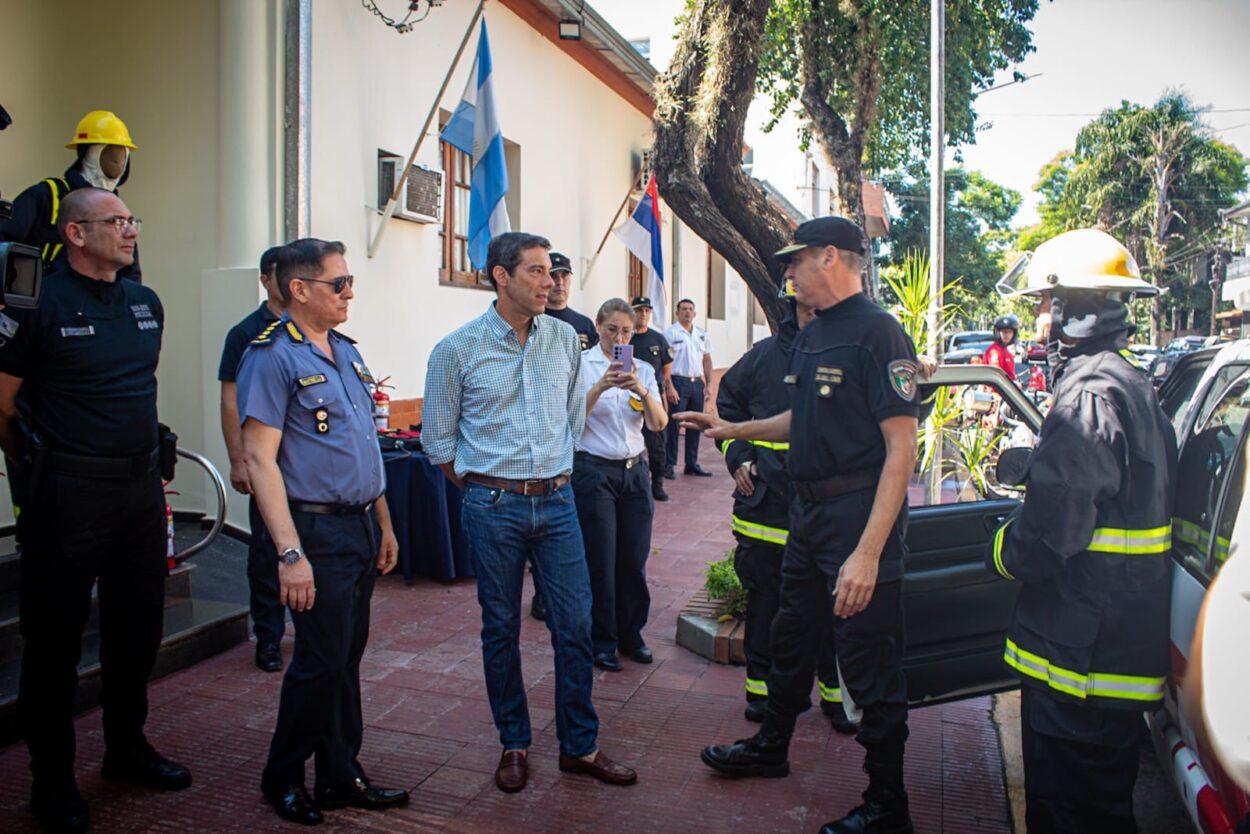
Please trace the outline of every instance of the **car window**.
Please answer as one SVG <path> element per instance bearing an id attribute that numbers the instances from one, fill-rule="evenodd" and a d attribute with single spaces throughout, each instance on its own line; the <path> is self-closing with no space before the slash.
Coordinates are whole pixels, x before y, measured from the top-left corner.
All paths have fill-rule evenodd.
<path id="1" fill-rule="evenodd" d="M 1191 402 L 1204 373 L 1209 365 L 1209 361 L 1203 362 L 1191 362 L 1176 376 L 1169 380 L 1160 404 L 1163 411 L 1171 422 L 1179 438 Z"/>
<path id="2" fill-rule="evenodd" d="M 1244 439 L 1241 449 L 1236 458 L 1235 464 L 1228 479 L 1224 497 L 1221 506 L 1215 539 L 1211 546 L 1210 571 L 1212 578 L 1217 574 L 1229 557 L 1230 546 L 1233 529 L 1245 491 L 1245 481 L 1247 469 L 1246 453 L 1247 449 Z"/>
<path id="3" fill-rule="evenodd" d="M 1033 448 L 1037 438 L 1029 426 L 1020 420 L 998 391 L 989 385 L 948 385 L 928 387 L 925 405 L 930 409 L 919 433 L 919 460 L 916 473 L 909 486 L 909 502 L 912 507 L 942 504 L 953 504 L 1022 496 L 1024 492 L 997 484 L 995 469 L 999 455 L 1007 448 L 1018 447 Z"/>
<path id="4" fill-rule="evenodd" d="M 1173 521 L 1173 555 L 1187 568 L 1208 580 L 1214 575 L 1210 552 L 1218 502 L 1225 480 L 1229 477 L 1240 437 L 1250 411 L 1250 369 L 1245 366 L 1230 366 L 1221 369 L 1204 397 L 1192 432 L 1183 444 L 1177 476 L 1176 505 Z"/>

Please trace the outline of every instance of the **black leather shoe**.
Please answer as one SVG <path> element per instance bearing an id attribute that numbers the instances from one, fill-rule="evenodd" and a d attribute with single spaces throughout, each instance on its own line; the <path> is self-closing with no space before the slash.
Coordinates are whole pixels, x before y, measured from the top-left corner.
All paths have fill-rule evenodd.
<path id="1" fill-rule="evenodd" d="M 705 748 L 701 753 L 701 760 L 710 767 L 725 774 L 736 776 L 784 777 L 789 775 L 788 743 L 765 740 L 758 734 L 748 739 L 740 740 L 731 745 L 715 745 Z"/>
<path id="2" fill-rule="evenodd" d="M 530 610 L 530 616 L 537 620 L 544 621 L 546 618 L 546 609 L 541 597 L 536 593 L 532 600 Z"/>
<path id="3" fill-rule="evenodd" d="M 89 826 L 89 816 L 87 806 L 74 787 L 58 794 L 39 792 L 37 786 L 32 792 L 31 810 L 41 831 L 53 834 L 74 834 L 87 831 Z"/>
<path id="4" fill-rule="evenodd" d="M 637 663 L 644 664 L 651 664 L 653 661 L 653 654 L 651 649 L 645 645 L 631 651 L 625 652 L 626 656 Z"/>
<path id="5" fill-rule="evenodd" d="M 125 752 L 106 751 L 102 768 L 102 777 L 107 780 L 127 782 L 162 791 L 177 791 L 189 788 L 193 780 L 190 771 L 185 767 L 163 757 L 146 743 L 141 746 Z"/>
<path id="6" fill-rule="evenodd" d="M 315 799 L 317 807 L 324 810 L 343 808 L 347 806 L 371 810 L 383 810 L 407 805 L 409 800 L 408 791 L 400 789 L 384 789 L 373 786 L 367 779 L 357 778 L 348 783 L 324 787 L 318 786 L 315 790 Z"/>
<path id="7" fill-rule="evenodd" d="M 860 724 L 848 718 L 841 702 L 821 701 L 821 712 L 829 719 L 834 730 L 841 734 L 854 735 L 859 732 Z"/>
<path id="8" fill-rule="evenodd" d="M 688 475 L 692 475 L 700 477 L 712 477 L 712 473 L 704 469 L 697 464 L 695 465 L 685 467 L 684 474 Z"/>
<path id="9" fill-rule="evenodd" d="M 278 816 L 287 821 L 309 826 L 318 825 L 323 822 L 323 817 L 308 795 L 303 785 L 293 785 L 277 791 L 265 791 L 265 798 L 274 809 Z"/>
<path id="10" fill-rule="evenodd" d="M 614 653 L 604 653 L 596 654 L 594 660 L 594 664 L 599 667 L 608 671 L 615 672 L 623 671 L 623 664 L 617 655 Z"/>
<path id="11" fill-rule="evenodd" d="M 663 486 L 663 479 L 652 482 L 652 494 L 655 501 L 665 502 L 669 500 L 669 496 Z"/>
<path id="12" fill-rule="evenodd" d="M 748 701 L 744 714 L 746 720 L 756 723 L 762 723 L 767 713 L 768 701 L 766 700 L 758 700 Z"/>
<path id="13" fill-rule="evenodd" d="M 277 672 L 282 670 L 283 662 L 279 644 L 275 642 L 265 641 L 258 641 L 255 653 L 255 663 L 257 667 L 266 672 Z"/>
<path id="14" fill-rule="evenodd" d="M 886 804 L 866 795 L 864 803 L 851 810 L 845 817 L 828 823 L 820 829 L 820 834 L 913 834 L 913 827 L 910 819 L 907 800 L 903 799 Z"/>
<path id="15" fill-rule="evenodd" d="M 676 475 L 673 467 L 669 467 L 665 469 L 663 475 L 664 479 L 671 480 L 676 480 Z"/>

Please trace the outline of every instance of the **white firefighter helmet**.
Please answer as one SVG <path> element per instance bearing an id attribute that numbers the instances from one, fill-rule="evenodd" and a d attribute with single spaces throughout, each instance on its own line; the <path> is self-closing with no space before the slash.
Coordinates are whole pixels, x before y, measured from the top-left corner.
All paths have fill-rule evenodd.
<path id="1" fill-rule="evenodd" d="M 1062 288 L 1087 290 L 1121 296 L 1126 300 L 1131 296 L 1146 296 L 1158 294 L 1159 288 L 1143 279 L 1136 261 L 1126 247 L 1105 232 L 1091 228 L 1066 232 L 1038 246 L 1034 252 L 1023 254 L 995 286 L 1002 295 L 1037 295 L 1045 291 Z"/>

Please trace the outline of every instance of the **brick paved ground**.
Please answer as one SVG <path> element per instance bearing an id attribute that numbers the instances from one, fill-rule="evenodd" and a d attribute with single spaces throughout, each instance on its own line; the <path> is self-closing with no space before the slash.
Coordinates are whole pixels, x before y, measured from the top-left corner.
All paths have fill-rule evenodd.
<path id="1" fill-rule="evenodd" d="M 544 625 L 525 617 L 521 639 L 535 735 L 528 789 L 512 796 L 497 791 L 491 778 L 500 753 L 481 677 L 478 610 L 472 582 L 404 584 L 398 577 L 380 581 L 374 599 L 372 640 L 362 668 L 366 735 L 361 761 L 376 783 L 412 789 L 411 806 L 384 814 L 332 811 L 322 829 L 328 831 L 739 832 L 813 832 L 857 803 L 865 782 L 861 748 L 851 739 L 833 733 L 817 709 L 801 717 L 791 751 L 793 773 L 783 780 L 722 779 L 700 763 L 697 753 L 705 744 L 748 736 L 756 727 L 742 719 L 742 669 L 715 665 L 674 645 L 676 613 L 701 582 L 704 563 L 725 553 L 732 543 L 727 522 L 731 482 L 712 450 L 705 447 L 702 464 L 718 477 L 667 482 L 674 501 L 657 507 L 649 574 L 654 603 L 647 634 L 656 662 L 648 667 L 627 661 L 622 673 L 598 672 L 593 696 L 602 722 L 601 743 L 605 752 L 639 770 L 639 785 L 617 789 L 557 772 L 551 649 Z M 280 676 L 261 673 L 252 664 L 250 643 L 152 685 L 148 736 L 163 753 L 192 767 L 195 785 L 181 794 L 158 795 L 99 780 L 103 733 L 98 709 L 78 718 L 78 779 L 97 831 L 289 831 L 261 801 L 257 785 L 275 715 Z M 911 712 L 906 774 L 917 832 L 1010 832 L 1000 754 L 988 698 Z M 0 831 L 32 830 L 26 804 L 30 784 L 24 745 L 0 750 Z"/>

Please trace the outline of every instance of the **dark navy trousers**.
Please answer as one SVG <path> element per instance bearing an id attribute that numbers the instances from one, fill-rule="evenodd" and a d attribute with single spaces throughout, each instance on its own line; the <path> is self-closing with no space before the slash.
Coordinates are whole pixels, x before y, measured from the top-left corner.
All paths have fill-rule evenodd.
<path id="1" fill-rule="evenodd" d="M 248 510 L 251 535 L 248 550 L 247 574 L 249 589 L 249 603 L 254 635 L 259 642 L 280 642 L 285 628 L 285 610 L 280 601 L 280 587 L 278 578 L 276 549 L 266 527 L 254 497 L 250 497 Z"/>
<path id="2" fill-rule="evenodd" d="M 370 603 L 375 581 L 379 533 L 372 511 L 366 515 L 338 516 L 292 511 L 293 520 L 314 575 L 316 594 L 312 609 L 291 613 L 295 629 L 294 653 L 283 680 L 277 721 L 262 781 L 262 791 L 276 790 L 303 783 L 305 760 L 315 755 L 317 786 L 337 785 L 366 776 L 357 760 L 363 736 L 359 667 L 369 635 Z"/>

